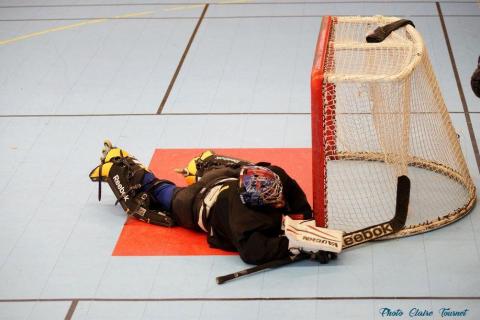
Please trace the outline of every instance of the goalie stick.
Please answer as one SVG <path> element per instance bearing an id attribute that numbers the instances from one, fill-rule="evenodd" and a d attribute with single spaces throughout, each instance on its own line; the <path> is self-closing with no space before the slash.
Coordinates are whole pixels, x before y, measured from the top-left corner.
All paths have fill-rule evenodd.
<path id="1" fill-rule="evenodd" d="M 393 218 L 389 221 L 347 233 L 343 236 L 344 242 L 344 248 L 350 248 L 361 244 L 367 242 L 379 239 L 383 237 L 397 232 L 403 228 L 405 224 L 407 216 L 410 192 L 410 179 L 406 176 L 399 176 L 397 183 L 397 190 L 395 214 Z M 272 269 L 310 258 L 310 254 L 302 253 L 301 254 L 281 259 L 275 260 L 237 272 L 217 277 L 216 280 L 217 284 L 222 284 L 230 280 L 268 269 Z"/>

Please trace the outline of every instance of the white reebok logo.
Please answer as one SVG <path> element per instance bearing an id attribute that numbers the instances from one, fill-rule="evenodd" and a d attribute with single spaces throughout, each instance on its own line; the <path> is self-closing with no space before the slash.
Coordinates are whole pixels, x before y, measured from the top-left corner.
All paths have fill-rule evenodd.
<path id="1" fill-rule="evenodd" d="M 124 186 L 120 183 L 120 179 L 118 175 L 118 174 L 113 177 L 113 179 L 114 181 L 118 191 L 120 192 L 121 198 L 122 198 L 126 201 L 129 200 L 129 196 L 127 195 L 126 195 Z"/>

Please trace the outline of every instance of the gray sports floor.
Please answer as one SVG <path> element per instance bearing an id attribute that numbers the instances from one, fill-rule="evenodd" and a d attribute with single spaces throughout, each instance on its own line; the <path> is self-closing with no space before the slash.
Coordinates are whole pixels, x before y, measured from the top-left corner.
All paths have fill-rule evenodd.
<path id="1" fill-rule="evenodd" d="M 480 319 L 480 208 L 452 226 L 423 235 L 367 245 L 343 253 L 337 261 L 325 266 L 306 262 L 218 286 L 213 277 L 247 267 L 235 256 L 165 257 L 114 257 L 110 256 L 126 218 L 120 208 L 114 206 L 113 194 L 105 188 L 102 204 L 97 202 L 97 186 L 89 181 L 87 174 L 97 163 L 103 139 L 108 137 L 148 164 L 155 148 L 311 147 L 309 74 L 322 15 L 391 15 L 411 18 L 422 33 L 474 179 L 479 186 L 480 157 L 476 140 L 480 135 L 480 100 L 472 94 L 469 82 L 480 52 L 480 3 L 473 1 L 300 1 L 277 2 L 266 0 L 181 3 L 119 0 L 0 0 L 0 319 L 364 319 L 412 319 L 408 312 L 413 309 L 432 311 L 433 315 L 413 319 Z M 460 311 L 468 309 L 465 316 L 441 317 L 440 308 Z M 404 314 L 381 315 L 385 307 Z"/>

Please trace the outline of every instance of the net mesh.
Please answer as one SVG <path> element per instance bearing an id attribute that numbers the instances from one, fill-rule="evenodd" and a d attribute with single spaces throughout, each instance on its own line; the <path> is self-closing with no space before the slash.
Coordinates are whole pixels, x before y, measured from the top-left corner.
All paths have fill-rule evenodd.
<path id="1" fill-rule="evenodd" d="M 321 105 L 321 123 L 311 124 L 320 126 L 323 133 L 321 144 L 324 160 L 323 208 L 313 208 L 326 216 L 329 227 L 349 231 L 386 221 L 394 217 L 397 176 L 406 175 L 412 180 L 409 210 L 406 226 L 396 237 L 428 231 L 454 221 L 469 212 L 475 201 L 475 187 L 469 173 L 458 141 L 421 37 L 410 24 L 395 31 L 381 43 L 366 43 L 366 35 L 375 29 L 398 19 L 382 17 L 330 17 L 329 29 L 318 41 L 326 41 L 321 63 L 315 63 L 312 73 L 312 89 L 314 79 L 320 79 L 321 101 L 316 101 L 312 91 L 312 106 Z M 321 73 L 321 78 L 315 77 L 315 73 Z"/>

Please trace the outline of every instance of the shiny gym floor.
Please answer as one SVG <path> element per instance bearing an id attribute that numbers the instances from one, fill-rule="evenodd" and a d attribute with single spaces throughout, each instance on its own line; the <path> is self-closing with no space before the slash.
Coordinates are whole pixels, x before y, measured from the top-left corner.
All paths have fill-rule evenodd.
<path id="1" fill-rule="evenodd" d="M 248 267 L 235 255 L 175 256 L 120 256 L 112 254 L 127 218 L 119 206 L 115 207 L 113 195 L 105 184 L 102 202 L 97 201 L 97 185 L 88 180 L 88 172 L 97 165 L 104 138 L 109 138 L 148 165 L 157 148 L 310 148 L 310 69 L 321 20 L 324 15 L 389 15 L 411 18 L 422 34 L 474 179 L 479 186 L 480 157 L 475 136 L 480 138 L 480 100 L 471 92 L 470 79 L 480 53 L 480 2 L 471 1 L 309 1 L 231 0 L 204 2 L 101 0 L 0 0 L 0 319 L 351 319 L 480 319 L 480 210 L 478 206 L 465 218 L 448 227 L 422 235 L 364 245 L 341 253 L 338 260 L 327 265 L 304 262 L 219 285 L 213 278 Z M 449 312 L 468 310 L 453 317 Z"/>

